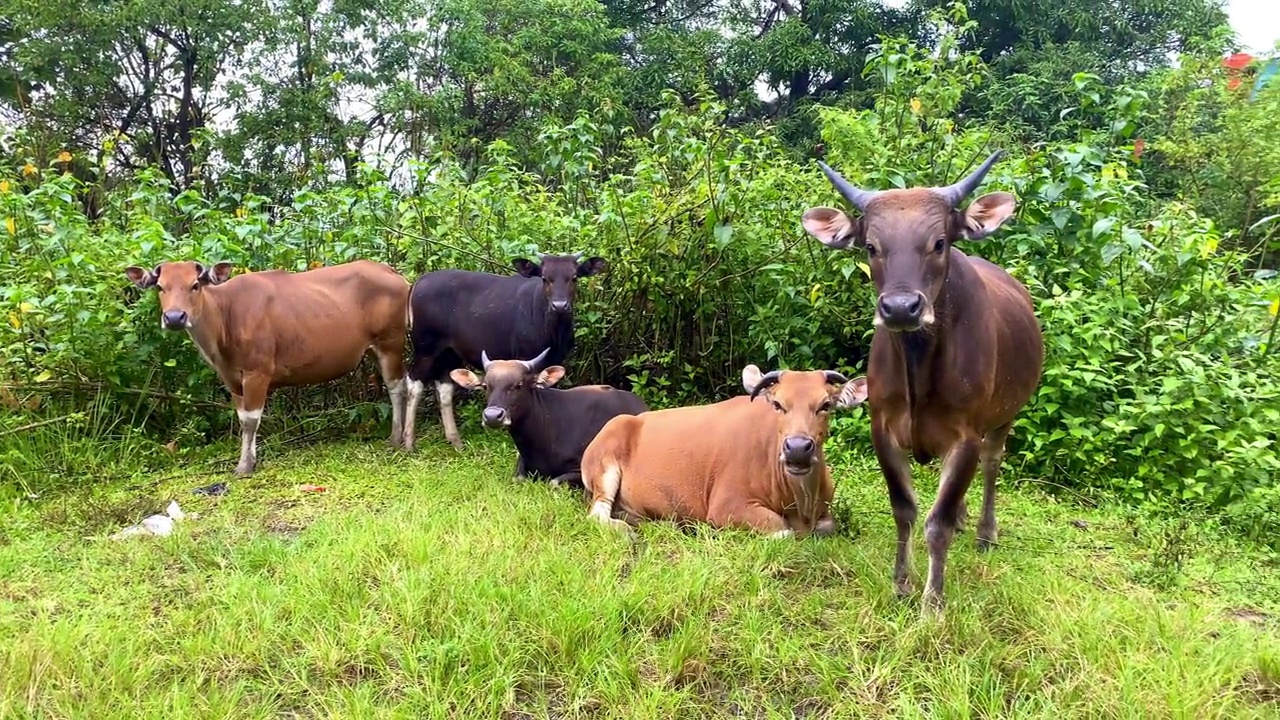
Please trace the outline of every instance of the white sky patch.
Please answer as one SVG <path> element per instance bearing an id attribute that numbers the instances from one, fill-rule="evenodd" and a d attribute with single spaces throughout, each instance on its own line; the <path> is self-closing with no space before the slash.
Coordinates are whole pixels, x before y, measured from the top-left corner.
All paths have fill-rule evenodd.
<path id="1" fill-rule="evenodd" d="M 1280 39 L 1280 5 L 1274 0 L 1226 0 L 1224 8 L 1228 14 L 1230 25 L 1237 34 L 1244 51 L 1254 54 L 1270 52 L 1274 50 L 1277 39 Z"/>

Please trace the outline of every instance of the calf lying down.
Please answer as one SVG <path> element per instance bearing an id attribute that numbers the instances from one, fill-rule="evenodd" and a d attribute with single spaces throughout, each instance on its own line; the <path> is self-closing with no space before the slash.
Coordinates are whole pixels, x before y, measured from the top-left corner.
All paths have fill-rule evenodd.
<path id="1" fill-rule="evenodd" d="M 454 369 L 449 377 L 466 390 L 484 389 L 487 404 L 481 417 L 486 428 L 507 428 L 518 452 L 515 475 L 518 480 L 534 474 L 553 479 L 551 484 L 580 483 L 580 464 L 584 450 L 604 425 L 618 415 L 643 413 L 648 409 L 644 402 L 632 393 L 603 385 L 583 386 L 564 390 L 552 388 L 566 373 L 561 365 L 542 368 L 550 348 L 532 360 L 492 360 L 482 351 L 483 380 L 467 369 Z"/>
<path id="2" fill-rule="evenodd" d="M 749 394 L 707 405 L 655 411 L 611 419 L 588 446 L 582 460 L 582 481 L 592 501 L 590 515 L 603 523 L 623 530 L 645 518 L 705 522 L 714 526 L 747 528 L 776 537 L 831 534 L 836 528 L 829 507 L 834 490 L 823 452 L 831 411 L 858 406 L 867 398 L 866 378 L 847 379 L 835 371 L 774 371 L 763 375 L 754 364 L 743 369 L 743 385 Z"/>

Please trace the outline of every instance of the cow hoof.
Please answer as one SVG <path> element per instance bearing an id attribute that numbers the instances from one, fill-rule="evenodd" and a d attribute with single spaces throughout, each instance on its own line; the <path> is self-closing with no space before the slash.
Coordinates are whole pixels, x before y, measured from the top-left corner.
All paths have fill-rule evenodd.
<path id="1" fill-rule="evenodd" d="M 912 581 L 908 578 L 902 578 L 895 581 L 895 592 L 898 598 L 907 598 L 914 594 L 914 589 Z"/>
<path id="2" fill-rule="evenodd" d="M 976 547 L 979 552 L 990 552 L 998 547 L 997 533 L 993 530 L 988 532 L 980 530 L 976 542 Z"/>
<path id="3" fill-rule="evenodd" d="M 238 465 L 233 472 L 236 477 L 245 478 L 252 476 L 254 470 L 254 466 L 240 466 Z"/>
<path id="4" fill-rule="evenodd" d="M 817 537 L 827 537 L 835 534 L 838 528 L 836 521 L 832 518 L 822 518 L 816 525 L 813 532 Z"/>
<path id="5" fill-rule="evenodd" d="M 926 593 L 923 599 L 921 607 L 921 620 L 931 622 L 941 621 L 944 617 L 944 604 L 942 599 L 936 595 L 932 594 Z"/>
<path id="6" fill-rule="evenodd" d="M 452 439 L 448 441 L 455 449 L 460 452 L 464 450 L 464 445 L 460 439 L 452 440 Z"/>

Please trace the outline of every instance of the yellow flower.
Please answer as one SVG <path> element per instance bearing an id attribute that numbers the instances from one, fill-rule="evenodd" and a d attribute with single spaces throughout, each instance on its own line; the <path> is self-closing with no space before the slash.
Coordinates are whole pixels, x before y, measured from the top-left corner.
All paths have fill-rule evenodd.
<path id="1" fill-rule="evenodd" d="M 5 221 L 5 226 L 8 231 L 11 235 L 16 235 L 16 220 L 12 217 L 8 217 Z"/>
<path id="2" fill-rule="evenodd" d="M 1216 251 L 1220 240 L 1216 237 L 1210 237 L 1202 246 L 1200 256 L 1202 259 L 1206 258 L 1214 252 Z"/>
<path id="3" fill-rule="evenodd" d="M 1269 312 L 1270 316 L 1275 317 L 1280 314 L 1280 297 L 1272 300 L 1269 307 Z"/>
<path id="4" fill-rule="evenodd" d="M 235 211 L 236 218 L 244 219 L 247 215 L 247 210 L 243 207 L 238 207 Z"/>
<path id="5" fill-rule="evenodd" d="M 72 161 L 72 156 L 70 152 L 65 150 L 62 150 L 57 157 L 57 161 L 63 163 L 68 163 Z"/>
<path id="6" fill-rule="evenodd" d="M 10 189 L 10 184 L 8 180 L 0 180 L 0 193 L 8 193 Z"/>
<path id="7" fill-rule="evenodd" d="M 22 169 L 22 173 L 26 176 L 30 177 L 36 175 L 38 171 L 36 167 L 31 163 L 27 162 Z"/>
<path id="8" fill-rule="evenodd" d="M 919 98 L 911 98 L 910 105 L 911 111 L 915 114 L 920 115 L 922 107 L 922 103 Z"/>
<path id="9" fill-rule="evenodd" d="M 317 269 L 323 267 L 324 265 L 322 261 L 317 260 L 313 261 L 309 264 L 309 269 Z"/>
<path id="10" fill-rule="evenodd" d="M 54 224 L 52 222 L 40 225 L 38 227 L 42 232 L 50 233 L 54 232 L 55 228 Z"/>
<path id="11" fill-rule="evenodd" d="M 10 312 L 8 317 L 10 323 L 14 329 L 21 329 L 22 323 L 20 316 L 16 313 Z"/>

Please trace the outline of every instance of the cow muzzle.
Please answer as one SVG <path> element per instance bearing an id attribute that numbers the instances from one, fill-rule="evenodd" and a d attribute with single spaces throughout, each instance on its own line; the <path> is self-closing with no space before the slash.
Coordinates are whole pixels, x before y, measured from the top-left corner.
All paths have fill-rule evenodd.
<path id="1" fill-rule="evenodd" d="M 484 409 L 482 416 L 483 425 L 488 428 L 495 428 L 509 426 L 511 423 L 510 417 L 505 408 L 494 406 L 489 406 Z"/>
<path id="2" fill-rule="evenodd" d="M 559 313 L 565 313 L 570 311 L 571 305 L 569 301 L 563 300 L 555 300 L 550 302 L 550 306 L 553 311 Z"/>
<path id="3" fill-rule="evenodd" d="M 783 441 L 780 459 L 787 474 L 795 476 L 807 475 L 811 471 L 815 457 L 816 445 L 813 439 L 805 436 L 788 436 Z"/>
<path id="4" fill-rule="evenodd" d="M 188 328 L 190 325 L 188 313 L 180 310 L 164 311 L 162 317 L 162 325 L 165 329 L 172 330 L 182 330 Z"/>
<path id="5" fill-rule="evenodd" d="M 877 304 L 876 321 L 891 330 L 908 332 L 918 330 L 925 323 L 928 306 L 925 296 L 919 291 L 888 293 L 880 295 Z"/>

